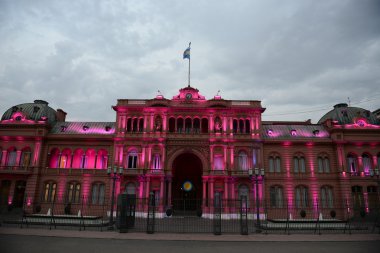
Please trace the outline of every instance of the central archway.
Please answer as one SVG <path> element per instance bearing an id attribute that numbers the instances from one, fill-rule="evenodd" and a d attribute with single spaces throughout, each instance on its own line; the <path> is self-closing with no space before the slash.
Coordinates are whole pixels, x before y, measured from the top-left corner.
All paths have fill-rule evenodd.
<path id="1" fill-rule="evenodd" d="M 202 176 L 203 168 L 201 159 L 196 155 L 192 153 L 182 153 L 175 158 L 173 162 L 172 170 L 173 174 L 172 189 L 172 198 L 173 208 L 179 210 L 195 210 L 199 208 L 199 204 L 202 199 Z M 190 182 L 192 186 L 191 190 L 184 188 L 184 182 Z"/>

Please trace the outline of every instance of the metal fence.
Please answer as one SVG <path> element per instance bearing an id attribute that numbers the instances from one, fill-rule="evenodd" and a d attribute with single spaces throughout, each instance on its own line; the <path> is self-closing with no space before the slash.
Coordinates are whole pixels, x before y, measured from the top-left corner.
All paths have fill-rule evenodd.
<path id="1" fill-rule="evenodd" d="M 31 205 L 26 203 L 19 214 L 8 219 L 2 219 L 4 224 L 16 224 L 22 227 L 36 226 L 45 227 L 50 229 L 60 227 L 83 230 L 88 229 L 94 229 L 105 230 L 114 226 L 122 232 L 173 233 L 212 233 L 216 235 L 228 233 L 245 235 L 255 233 L 313 233 L 317 234 L 326 233 L 380 233 L 380 203 L 354 205 L 353 199 L 336 200 L 332 203 L 322 203 L 318 200 L 301 203 L 294 203 L 294 201 L 282 201 L 278 203 L 268 202 L 264 200 L 258 202 L 254 201 L 249 201 L 245 198 L 237 199 L 222 199 L 218 196 L 212 201 L 203 202 L 199 199 L 173 199 L 170 207 L 164 207 L 161 202 L 152 195 L 148 198 L 137 198 L 133 196 L 120 195 L 115 203 L 115 224 L 110 224 L 111 206 L 110 202 L 92 203 L 90 199 L 81 199 L 76 203 L 71 203 L 55 201 L 50 203 L 42 202 Z"/>

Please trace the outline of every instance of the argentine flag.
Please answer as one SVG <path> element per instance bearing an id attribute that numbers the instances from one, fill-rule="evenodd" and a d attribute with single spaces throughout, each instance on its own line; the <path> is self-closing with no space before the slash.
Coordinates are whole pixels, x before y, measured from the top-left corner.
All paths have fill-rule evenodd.
<path id="1" fill-rule="evenodd" d="M 184 51 L 183 55 L 183 59 L 187 59 L 185 58 L 190 59 L 190 46 Z"/>

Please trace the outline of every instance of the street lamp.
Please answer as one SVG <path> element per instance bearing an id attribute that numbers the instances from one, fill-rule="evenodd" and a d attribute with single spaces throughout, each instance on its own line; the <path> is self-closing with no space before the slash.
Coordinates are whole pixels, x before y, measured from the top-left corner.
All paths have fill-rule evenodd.
<path id="1" fill-rule="evenodd" d="M 117 167 L 118 166 L 114 166 L 113 168 L 113 172 L 111 166 L 109 166 L 107 170 L 107 174 L 110 175 L 112 180 L 113 180 L 112 188 L 111 207 L 110 217 L 109 221 L 109 225 L 108 230 L 114 230 L 114 229 L 113 222 L 114 224 L 113 218 L 114 206 L 115 190 L 115 186 L 116 180 L 118 180 L 123 173 L 123 167 L 120 167 L 118 172 Z"/>
<path id="2" fill-rule="evenodd" d="M 261 228 L 260 219 L 260 210 L 259 203 L 260 205 L 259 198 L 259 189 L 258 185 L 260 175 L 262 180 L 264 179 L 264 175 L 265 173 L 263 168 L 259 169 L 260 168 L 255 168 L 254 171 L 251 169 L 249 169 L 249 177 L 252 181 L 253 176 L 255 178 L 256 192 L 256 214 L 257 226 L 256 231 L 257 233 L 261 233 L 261 231 L 260 226 Z"/>

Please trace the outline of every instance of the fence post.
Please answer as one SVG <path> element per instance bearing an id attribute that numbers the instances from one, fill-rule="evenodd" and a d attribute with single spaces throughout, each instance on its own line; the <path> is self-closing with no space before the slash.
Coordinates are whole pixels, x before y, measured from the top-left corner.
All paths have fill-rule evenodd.
<path id="1" fill-rule="evenodd" d="M 289 214 L 289 200 L 288 198 L 286 203 L 287 207 L 287 216 L 285 229 L 285 233 L 290 234 L 289 227 L 289 217 L 290 219 Z"/>
<path id="2" fill-rule="evenodd" d="M 348 201 L 346 198 L 345 204 L 345 206 L 344 204 L 346 210 L 347 216 L 346 225 L 345 223 L 344 233 L 346 232 L 346 228 L 348 225 L 349 234 L 351 234 L 351 230 L 350 217 L 350 208 L 348 202 Z"/>
<path id="3" fill-rule="evenodd" d="M 149 199 L 148 202 L 148 206 L 147 223 L 147 233 L 149 234 L 153 234 L 155 229 L 155 195 L 154 193 L 150 193 Z"/>
<path id="4" fill-rule="evenodd" d="M 214 235 L 221 235 L 221 197 L 219 194 L 214 196 L 214 218 L 213 216 L 214 222 Z"/>
<path id="5" fill-rule="evenodd" d="M 320 224 L 320 212 L 319 208 L 318 199 L 316 199 L 316 203 L 317 219 L 315 228 L 314 233 L 315 234 L 318 228 L 318 234 L 321 235 Z"/>
<path id="6" fill-rule="evenodd" d="M 240 219 L 241 235 L 248 235 L 248 231 L 247 214 L 247 197 L 245 196 L 241 196 L 241 199 L 237 201 L 241 202 L 240 203 Z"/>
<path id="7" fill-rule="evenodd" d="M 49 230 L 51 230 L 52 223 L 54 223 L 54 227 L 56 230 L 56 225 L 54 216 L 55 200 L 56 199 L 54 199 L 51 206 L 51 211 L 50 215 L 51 217 L 50 219 Z"/>

